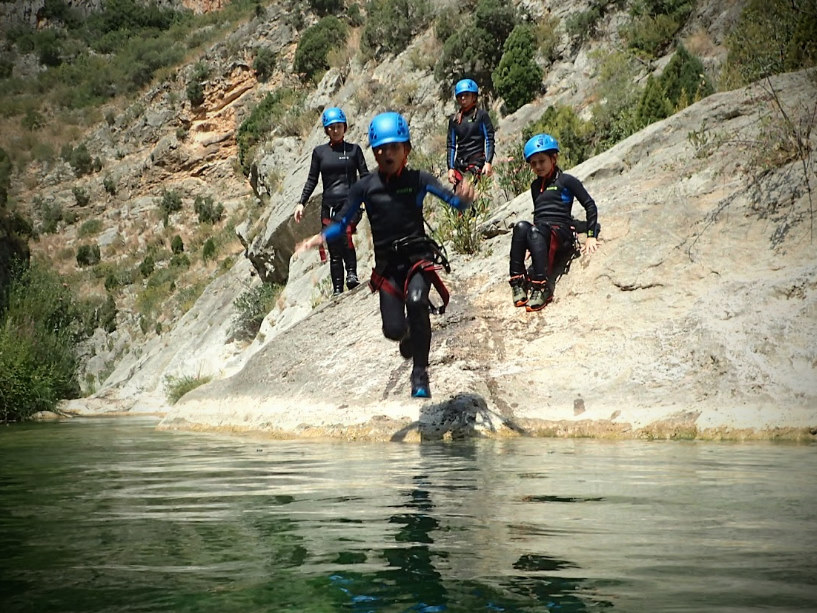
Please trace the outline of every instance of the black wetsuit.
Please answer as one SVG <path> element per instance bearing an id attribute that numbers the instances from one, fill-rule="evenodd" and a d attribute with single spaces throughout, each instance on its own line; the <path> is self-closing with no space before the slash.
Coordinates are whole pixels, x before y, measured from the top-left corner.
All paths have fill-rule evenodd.
<path id="1" fill-rule="evenodd" d="M 433 194 L 458 210 L 466 209 L 468 205 L 452 192 L 442 186 L 434 176 L 426 172 L 406 168 L 397 176 L 388 178 L 376 172 L 362 178 L 352 186 L 348 200 L 341 210 L 339 222 L 324 229 L 324 237 L 328 242 L 342 236 L 348 224 L 353 221 L 363 202 L 371 228 L 375 257 L 375 269 L 393 288 L 403 289 L 411 266 L 419 259 L 427 259 L 431 253 L 397 253 L 392 246 L 401 238 L 426 236 L 423 218 L 423 200 L 426 194 Z M 401 300 L 381 287 L 379 293 L 383 332 L 388 339 L 400 340 L 409 328 L 412 341 L 412 354 L 415 367 L 427 367 L 431 335 L 428 298 L 431 284 L 424 273 L 417 273 L 410 279 L 405 299 Z"/>
<path id="2" fill-rule="evenodd" d="M 575 197 L 585 209 L 588 228 L 597 228 L 597 208 L 595 202 L 578 179 L 571 175 L 563 172 L 557 167 L 553 176 L 546 180 L 537 177 L 531 185 L 531 194 L 534 207 L 533 224 L 522 220 L 514 226 L 510 252 L 510 277 L 527 274 L 524 264 L 526 251 L 530 251 L 533 264 L 532 281 L 548 280 L 552 290 L 553 278 L 549 253 L 553 234 L 557 237 L 558 243 L 554 248 L 554 260 L 562 259 L 574 249 L 572 207 Z M 594 231 L 588 231 L 588 236 L 594 236 Z"/>
<path id="3" fill-rule="evenodd" d="M 449 169 L 478 174 L 482 169 L 485 163 L 492 163 L 494 152 L 494 129 L 489 114 L 484 110 L 475 107 L 466 113 L 458 112 L 449 119 L 447 139 L 447 165 Z"/>
<path id="4" fill-rule="evenodd" d="M 359 145 L 343 141 L 334 145 L 329 143 L 316 147 L 313 151 L 309 173 L 299 203 L 305 205 L 317 185 L 319 174 L 323 185 L 321 219 L 324 227 L 335 220 L 337 213 L 346 201 L 350 187 L 357 179 L 358 175 L 362 177 L 369 174 L 362 150 Z M 343 291 L 344 265 L 347 273 L 356 273 L 357 264 L 355 251 L 351 236 L 356 224 L 352 224 L 346 236 L 328 243 L 330 258 L 330 274 L 335 292 Z"/>

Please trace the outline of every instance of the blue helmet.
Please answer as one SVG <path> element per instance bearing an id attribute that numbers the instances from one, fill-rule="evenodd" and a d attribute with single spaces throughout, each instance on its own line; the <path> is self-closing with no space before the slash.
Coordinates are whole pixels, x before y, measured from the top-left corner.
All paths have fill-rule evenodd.
<path id="1" fill-rule="evenodd" d="M 322 118 L 323 127 L 325 128 L 332 124 L 339 123 L 347 124 L 347 119 L 343 111 L 337 107 L 330 107 L 323 111 L 321 119 Z"/>
<path id="2" fill-rule="evenodd" d="M 470 79 L 463 79 L 458 81 L 455 87 L 455 97 L 465 92 L 470 92 L 478 95 L 479 91 L 478 86 L 476 82 Z"/>
<path id="3" fill-rule="evenodd" d="M 528 140 L 524 147 L 524 153 L 525 161 L 528 162 L 533 155 L 540 152 L 549 153 L 559 153 L 559 147 L 555 138 L 548 134 L 537 134 Z"/>
<path id="4" fill-rule="evenodd" d="M 370 123 L 368 132 L 369 144 L 371 148 L 378 147 L 385 144 L 406 142 L 410 141 L 410 136 L 409 125 L 403 116 L 396 112 L 385 112 L 374 117 Z"/>

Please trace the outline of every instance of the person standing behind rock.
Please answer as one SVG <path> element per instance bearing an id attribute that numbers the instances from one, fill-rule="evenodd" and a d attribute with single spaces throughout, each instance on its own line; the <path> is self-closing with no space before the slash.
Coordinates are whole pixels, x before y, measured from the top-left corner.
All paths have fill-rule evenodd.
<path id="1" fill-rule="evenodd" d="M 346 228 L 358 214 L 363 202 L 370 223 L 376 264 L 370 283 L 372 290 L 379 292 L 383 335 L 392 340 L 400 341 L 400 353 L 406 358 L 414 358 L 410 377 L 412 397 L 427 398 L 431 397 L 428 370 L 431 335 L 429 292 L 433 285 L 446 300 L 447 292 L 436 273 L 434 251 L 436 244 L 426 236 L 423 217 L 423 201 L 426 194 L 432 194 L 459 211 L 466 211 L 474 200 L 474 189 L 468 180 L 461 181 L 453 192 L 443 187 L 435 177 L 427 172 L 406 168 L 407 159 L 411 149 L 409 125 L 403 116 L 395 112 L 385 112 L 374 117 L 369 126 L 368 138 L 378 165 L 378 171 L 362 178 L 351 188 L 349 198 L 340 212 L 339 221 L 299 245 L 298 252 L 317 246 L 324 239 L 329 242 L 344 234 Z"/>
<path id="2" fill-rule="evenodd" d="M 577 178 L 562 171 L 558 165 L 559 146 L 555 138 L 547 134 L 538 134 L 529 139 L 524 147 L 524 156 L 537 178 L 531 183 L 531 194 L 533 202 L 533 223 L 524 220 L 516 223 L 513 229 L 510 252 L 510 283 L 512 290 L 512 299 L 515 306 L 526 306 L 527 311 L 540 311 L 553 297 L 556 273 L 556 264 L 569 258 L 575 247 L 575 234 L 571 212 L 574 198 L 585 208 L 587 221 L 587 239 L 582 249 L 582 253 L 594 253 L 597 249 L 598 214 L 595 202 Z M 527 250 L 531 253 L 532 269 L 529 279 L 524 263 Z M 531 290 L 529 299 L 527 294 L 529 285 Z"/>
<path id="3" fill-rule="evenodd" d="M 494 154 L 494 129 L 488 112 L 477 107 L 479 89 L 477 83 L 470 79 L 462 79 L 455 85 L 455 96 L 460 108 L 456 113 L 449 118 L 447 138 L 447 161 L 449 182 L 456 185 L 462 178 L 465 173 L 469 173 L 476 179 L 483 175 L 487 177 L 492 175 L 492 162 Z"/>
<path id="4" fill-rule="evenodd" d="M 306 203 L 317 185 L 319 174 L 322 179 L 323 185 L 321 221 L 324 228 L 336 220 L 337 214 L 346 201 L 351 186 L 360 177 L 367 175 L 368 171 L 361 147 L 353 143 L 348 143 L 344 140 L 348 125 L 345 113 L 339 107 L 329 107 L 322 114 L 322 122 L 325 132 L 329 138 L 329 143 L 318 146 L 313 151 L 309 173 L 299 201 L 294 212 L 294 218 L 297 223 L 301 221 Z M 346 274 L 346 287 L 350 290 L 359 285 L 356 253 L 352 237 L 360 217 L 349 224 L 344 235 L 328 243 L 330 258 L 330 272 L 333 288 L 333 295 L 342 294 L 344 286 L 344 267 Z"/>

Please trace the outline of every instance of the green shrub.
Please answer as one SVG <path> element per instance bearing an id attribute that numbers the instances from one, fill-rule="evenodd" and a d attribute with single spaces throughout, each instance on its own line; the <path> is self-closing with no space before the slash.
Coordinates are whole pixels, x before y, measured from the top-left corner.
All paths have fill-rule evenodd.
<path id="1" fill-rule="evenodd" d="M 641 93 L 640 89 L 634 86 L 635 77 L 638 71 L 637 63 L 631 55 L 622 51 L 605 54 L 602 58 L 593 53 L 592 57 L 599 62 L 599 75 L 594 94 L 599 101 L 592 106 L 593 141 L 595 153 L 603 151 L 637 131 L 635 112 Z"/>
<path id="2" fill-rule="evenodd" d="M 42 114 L 37 109 L 28 109 L 21 122 L 22 127 L 30 131 L 38 130 L 45 126 L 46 121 Z"/>
<path id="3" fill-rule="evenodd" d="M 217 252 L 216 244 L 213 238 L 209 237 L 204 243 L 202 247 L 202 257 L 203 261 L 207 262 L 209 260 L 215 259 Z"/>
<path id="4" fill-rule="evenodd" d="M 164 189 L 161 198 L 157 204 L 162 215 L 163 223 L 166 228 L 168 224 L 170 214 L 182 210 L 182 200 L 180 195 L 174 190 L 168 190 Z"/>
<path id="5" fill-rule="evenodd" d="M 604 13 L 604 5 L 593 3 L 587 10 L 578 12 L 571 13 L 567 18 L 565 22 L 565 29 L 571 41 L 576 45 L 580 45 L 586 41 L 594 38 L 598 32 L 597 26 Z"/>
<path id="6" fill-rule="evenodd" d="M 323 16 L 331 14 L 336 14 L 343 9 L 343 0 L 308 0 L 310 8 L 319 15 Z"/>
<path id="7" fill-rule="evenodd" d="M 40 226 L 40 232 L 44 234 L 51 234 L 57 231 L 59 222 L 63 220 L 64 216 L 62 206 L 51 200 L 45 200 L 38 196 L 34 200 L 34 209 L 38 212 L 41 221 Z"/>
<path id="8" fill-rule="evenodd" d="M 282 289 L 280 285 L 263 283 L 262 284 L 246 290 L 237 297 L 233 302 L 236 312 L 232 321 L 231 335 L 238 340 L 252 340 L 257 334 L 265 317 L 272 309 Z"/>
<path id="9" fill-rule="evenodd" d="M 239 160 L 243 173 L 248 176 L 257 144 L 270 136 L 273 131 L 278 128 L 282 119 L 291 107 L 298 107 L 305 95 L 286 88 L 280 88 L 269 94 L 257 105 L 239 127 L 236 136 L 239 153 Z"/>
<path id="10" fill-rule="evenodd" d="M 194 211 L 197 215 L 200 223 L 205 223 L 214 224 L 219 222 L 223 217 L 224 211 L 224 207 L 221 203 L 215 204 L 211 196 L 202 197 L 200 195 L 196 197 L 194 204 Z"/>
<path id="11" fill-rule="evenodd" d="M 190 261 L 187 255 L 183 253 L 176 253 L 170 258 L 169 265 L 174 268 L 189 268 L 190 264 Z"/>
<path id="12" fill-rule="evenodd" d="M 367 6 L 367 18 L 361 36 L 361 49 L 366 57 L 381 58 L 386 55 L 398 53 L 406 48 L 414 37 L 428 25 L 432 15 L 428 0 L 370 0 Z"/>
<path id="13" fill-rule="evenodd" d="M 102 230 L 103 226 L 102 220 L 96 218 L 87 220 L 80 226 L 77 232 L 77 237 L 80 238 L 98 234 Z"/>
<path id="14" fill-rule="evenodd" d="M 87 266 L 92 266 L 100 262 L 101 258 L 100 250 L 99 246 L 95 244 L 93 245 L 83 244 L 78 247 L 76 257 L 77 264 L 82 267 Z"/>
<path id="15" fill-rule="evenodd" d="M 171 250 L 173 254 L 178 254 L 184 252 L 184 244 L 181 236 L 177 234 L 172 237 L 171 242 Z"/>
<path id="16" fill-rule="evenodd" d="M 28 269 L 20 269 L 14 275 L 10 286 L 7 310 L 0 321 L 0 409 L 0 420 L 6 421 L 23 419 L 40 410 L 54 410 L 59 399 L 78 397 L 80 390 L 76 374 L 77 361 L 75 351 L 76 344 L 83 336 L 73 294 L 57 274 L 35 261 Z"/>
<path id="17" fill-rule="evenodd" d="M 139 272 L 143 278 L 148 278 L 154 272 L 155 268 L 155 263 L 154 259 L 152 255 L 148 254 L 145 257 L 139 267 Z"/>
<path id="18" fill-rule="evenodd" d="M 190 376 L 174 377 L 168 374 L 164 379 L 167 400 L 173 405 L 183 396 L 194 389 L 211 381 L 212 377 L 194 377 Z"/>
<path id="19" fill-rule="evenodd" d="M 84 143 L 74 148 L 70 144 L 66 144 L 62 149 L 61 156 L 72 168 L 76 176 L 80 177 L 87 174 L 91 174 L 94 170 L 100 164 L 92 158 L 85 144 Z"/>
<path id="20" fill-rule="evenodd" d="M 114 180 L 111 175 L 106 175 L 103 180 L 103 187 L 106 192 L 112 196 L 116 194 L 116 185 Z"/>
<path id="21" fill-rule="evenodd" d="M 657 57 L 671 44 L 674 37 L 684 24 L 695 6 L 695 0 L 637 0 L 631 7 L 632 22 L 623 31 L 629 47 L 650 57 Z"/>
<path id="22" fill-rule="evenodd" d="M 535 134 L 546 133 L 556 138 L 560 149 L 559 164 L 564 170 L 581 163 L 593 155 L 593 123 L 582 120 L 575 112 L 572 107 L 561 105 L 548 107 L 536 122 L 526 127 L 523 132 L 523 140 L 526 140 Z M 527 181 L 528 185 L 533 179 L 532 173 Z"/>
<path id="23" fill-rule="evenodd" d="M 348 22 L 352 27 L 356 28 L 362 26 L 365 22 L 364 18 L 361 12 L 360 5 L 356 3 L 352 3 L 348 8 L 346 12 L 346 18 Z"/>
<path id="24" fill-rule="evenodd" d="M 105 279 L 104 286 L 106 290 L 111 291 L 134 283 L 135 274 L 133 270 L 129 268 L 109 266 L 102 265 L 97 267 L 100 274 L 104 274 Z"/>
<path id="25" fill-rule="evenodd" d="M 701 61 L 689 53 L 683 45 L 679 44 L 675 53 L 661 74 L 660 82 L 664 95 L 672 107 L 674 113 L 697 101 L 714 93 L 714 89 L 704 71 L 704 67 Z"/>
<path id="26" fill-rule="evenodd" d="M 186 87 L 186 95 L 191 104 L 195 107 L 200 106 L 205 100 L 203 84 L 199 81 L 189 81 Z"/>
<path id="27" fill-rule="evenodd" d="M 434 75 L 444 91 L 448 92 L 456 81 L 466 76 L 474 79 L 483 88 L 490 90 L 492 86 L 492 74 L 499 64 L 503 51 L 503 47 L 517 23 L 516 13 L 512 5 L 495 0 L 478 0 L 473 13 L 473 19 L 469 19 L 447 38 L 443 46 L 443 51 L 434 68 Z"/>
<path id="28" fill-rule="evenodd" d="M 90 196 L 88 192 L 84 189 L 75 185 L 72 190 L 77 206 L 82 207 L 87 206 L 90 201 Z"/>
<path id="29" fill-rule="evenodd" d="M 96 328 L 101 328 L 107 332 L 110 333 L 116 330 L 116 316 L 117 312 L 115 300 L 108 294 L 103 298 L 99 296 L 94 296 L 77 302 L 77 311 L 84 337 L 90 337 Z"/>
<path id="30" fill-rule="evenodd" d="M 729 34 L 726 41 L 728 52 L 721 79 L 725 88 L 737 88 L 769 75 L 817 65 L 817 4 L 809 0 L 748 0 L 738 23 Z"/>
<path id="31" fill-rule="evenodd" d="M 512 113 L 533 100 L 541 89 L 542 85 L 543 72 L 534 60 L 535 42 L 532 27 L 524 25 L 514 27 L 504 46 L 503 55 L 492 77 L 493 86 L 496 93 L 503 98 L 507 112 Z"/>
<path id="32" fill-rule="evenodd" d="M 12 168 L 12 164 L 11 159 L 6 151 L 0 146 L 0 208 L 6 207 L 8 200 L 8 191 L 11 182 Z"/>
<path id="33" fill-rule="evenodd" d="M 0 56 L 0 79 L 8 79 L 12 77 L 14 64 L 12 60 L 4 56 Z"/>
<path id="34" fill-rule="evenodd" d="M 637 128 L 642 128 L 654 122 L 668 117 L 672 112 L 672 106 L 669 100 L 665 96 L 658 80 L 649 76 L 642 96 L 637 107 L 635 118 Z"/>
<path id="35" fill-rule="evenodd" d="M 264 82 L 272 76 L 276 67 L 277 55 L 270 47 L 261 47 L 256 50 L 253 64 L 253 68 L 259 81 Z"/>
<path id="36" fill-rule="evenodd" d="M 320 74 L 329 68 L 327 56 L 331 49 L 345 44 L 347 33 L 345 24 L 335 17 L 330 15 L 321 19 L 318 23 L 303 32 L 296 49 L 293 65 L 295 72 L 302 74 L 304 79 L 315 81 Z"/>

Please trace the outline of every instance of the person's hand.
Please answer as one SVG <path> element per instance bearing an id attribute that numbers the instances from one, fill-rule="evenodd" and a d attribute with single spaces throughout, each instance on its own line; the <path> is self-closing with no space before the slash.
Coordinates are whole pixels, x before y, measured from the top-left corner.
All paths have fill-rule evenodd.
<path id="1" fill-rule="evenodd" d="M 490 177 L 493 173 L 492 164 L 486 162 L 483 167 L 482 170 L 482 174 L 486 176 L 486 177 Z"/>
<path id="2" fill-rule="evenodd" d="M 595 252 L 599 247 L 596 237 L 588 237 L 585 242 L 581 249 L 582 253 L 590 254 Z"/>
<path id="3" fill-rule="evenodd" d="M 454 184 L 456 184 L 457 180 L 456 175 L 456 171 L 453 169 L 449 169 L 448 172 L 447 176 L 449 183 Z"/>
<path id="4" fill-rule="evenodd" d="M 321 233 L 314 235 L 297 244 L 294 255 L 299 255 L 304 252 L 319 246 L 323 242 L 323 238 Z"/>
<path id="5" fill-rule="evenodd" d="M 296 207 L 294 211 L 294 220 L 299 224 L 303 217 L 304 205 L 300 203 L 296 206 Z"/>
<path id="6" fill-rule="evenodd" d="M 469 204 L 472 203 L 475 198 L 475 190 L 473 184 L 467 179 L 463 179 L 460 183 L 456 185 L 454 192 L 461 199 Z"/>

